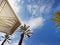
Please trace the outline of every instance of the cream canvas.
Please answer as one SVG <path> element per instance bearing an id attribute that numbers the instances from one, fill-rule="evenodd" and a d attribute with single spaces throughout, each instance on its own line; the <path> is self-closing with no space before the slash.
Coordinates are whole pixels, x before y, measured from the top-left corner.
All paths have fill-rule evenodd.
<path id="1" fill-rule="evenodd" d="M 12 34 L 21 23 L 19 21 L 16 15 L 9 4 L 7 0 L 2 0 L 4 1 L 0 1 L 0 32 L 7 33 L 8 34 Z"/>

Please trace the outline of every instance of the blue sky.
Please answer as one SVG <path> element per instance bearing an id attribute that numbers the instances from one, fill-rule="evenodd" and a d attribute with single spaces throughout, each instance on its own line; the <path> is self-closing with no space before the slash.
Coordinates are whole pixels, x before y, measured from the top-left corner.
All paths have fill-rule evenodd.
<path id="1" fill-rule="evenodd" d="M 59 11 L 60 11 L 60 0 L 9 0 L 10 3 L 15 12 L 22 23 L 22 24 L 26 23 L 24 24 L 30 25 L 30 28 L 33 33 L 34 34 L 32 34 L 30 39 L 26 37 L 25 39 L 24 37 L 23 45 L 60 45 L 60 30 L 58 30 L 56 26 L 55 28 L 54 25 L 55 23 L 50 21 L 50 20 L 52 17 L 54 13 L 54 12 Z M 20 29 L 17 29 L 11 37 L 12 40 L 11 40 L 9 44 L 7 43 L 9 45 L 17 45 L 20 38 L 20 32 L 17 31 Z"/>

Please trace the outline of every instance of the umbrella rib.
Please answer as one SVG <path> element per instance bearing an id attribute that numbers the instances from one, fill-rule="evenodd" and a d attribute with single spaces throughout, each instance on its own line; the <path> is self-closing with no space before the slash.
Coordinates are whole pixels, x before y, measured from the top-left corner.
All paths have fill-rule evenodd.
<path id="1" fill-rule="evenodd" d="M 2 9 L 3 9 L 6 3 L 6 1 L 3 6 L 3 7 L 0 8 L 2 8 L 0 12 L 1 14 Z"/>

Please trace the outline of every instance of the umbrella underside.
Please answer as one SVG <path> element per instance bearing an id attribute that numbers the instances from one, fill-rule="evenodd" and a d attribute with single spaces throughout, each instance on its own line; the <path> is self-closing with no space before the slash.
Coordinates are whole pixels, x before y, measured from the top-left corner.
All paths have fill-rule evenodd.
<path id="1" fill-rule="evenodd" d="M 0 32 L 9 33 L 7 34 L 12 34 L 20 24 L 20 23 L 17 17 L 10 6 L 8 2 L 9 1 L 3 0 L 5 1 L 0 1 Z"/>

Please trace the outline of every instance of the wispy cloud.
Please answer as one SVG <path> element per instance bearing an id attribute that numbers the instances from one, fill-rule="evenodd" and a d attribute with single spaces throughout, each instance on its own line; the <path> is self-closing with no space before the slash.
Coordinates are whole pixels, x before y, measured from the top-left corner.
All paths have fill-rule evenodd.
<path id="1" fill-rule="evenodd" d="M 51 12 L 50 11 L 52 7 L 55 2 L 55 0 L 48 0 L 44 1 L 46 0 L 41 0 L 40 3 L 40 14 L 45 13 L 43 14 L 47 14 Z"/>
<path id="2" fill-rule="evenodd" d="M 27 8 L 30 13 L 32 13 L 32 15 L 35 15 L 37 12 L 39 8 L 40 7 L 36 4 L 32 5 L 31 4 L 27 5 Z"/>
<path id="3" fill-rule="evenodd" d="M 30 29 L 35 29 L 40 26 L 40 27 L 43 26 L 45 19 L 41 17 L 36 17 L 38 18 L 33 18 L 29 20 L 27 24 L 30 26 Z"/>
<path id="4" fill-rule="evenodd" d="M 47 0 L 45 1 L 45 0 L 39 0 L 37 1 L 38 3 L 37 3 L 33 1 L 32 4 L 29 4 L 27 5 L 27 8 L 29 12 L 32 13 L 33 16 L 42 16 L 42 14 L 47 14 L 50 13 L 50 11 L 54 3 L 55 3 L 55 0 Z M 39 14 L 38 13 L 39 13 Z M 38 15 L 37 15 L 38 14 Z"/>

